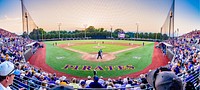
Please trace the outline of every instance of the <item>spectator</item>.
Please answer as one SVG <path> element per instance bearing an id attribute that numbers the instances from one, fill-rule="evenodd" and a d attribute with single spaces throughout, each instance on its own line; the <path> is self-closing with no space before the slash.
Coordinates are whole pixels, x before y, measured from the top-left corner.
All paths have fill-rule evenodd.
<path id="1" fill-rule="evenodd" d="M 79 89 L 80 88 L 86 88 L 86 83 L 83 79 L 80 83 Z"/>
<path id="2" fill-rule="evenodd" d="M 105 82 L 103 79 L 103 76 L 100 76 L 100 79 L 98 81 L 103 87 Z"/>
<path id="3" fill-rule="evenodd" d="M 168 71 L 164 71 L 160 72 L 156 70 L 152 70 L 154 71 L 150 71 L 147 75 L 147 80 L 150 85 L 153 86 L 154 89 L 159 90 L 183 90 L 182 82 L 180 78 L 178 78 L 177 74 L 176 76 L 174 72 Z"/>
<path id="4" fill-rule="evenodd" d="M 103 88 L 103 86 L 99 83 L 98 82 L 99 78 L 96 76 L 94 76 L 93 80 L 94 78 L 94 82 L 92 82 L 89 84 L 89 88 Z"/>
<path id="5" fill-rule="evenodd" d="M 0 64 L 0 90 L 10 90 L 12 89 L 8 86 L 11 85 L 13 82 L 13 80 L 15 76 L 15 71 L 14 64 L 8 61 L 6 61 Z"/>
<path id="6" fill-rule="evenodd" d="M 89 87 L 89 85 L 92 81 L 93 83 L 93 80 L 91 80 L 91 76 L 86 77 L 89 79 L 87 80 L 86 81 L 86 87 Z"/>
<path id="7" fill-rule="evenodd" d="M 63 76 L 59 78 L 60 80 L 60 85 L 64 86 L 68 86 L 67 82 L 65 82 L 66 78 L 67 77 Z"/>
<path id="8" fill-rule="evenodd" d="M 184 88 L 182 89 L 187 90 L 195 90 L 195 88 L 192 82 L 188 81 L 190 82 L 186 82 L 184 85 Z"/>
<path id="9" fill-rule="evenodd" d="M 188 82 L 194 79 L 194 77 L 191 72 L 192 71 L 187 71 L 186 74 L 185 82 Z"/>
<path id="10" fill-rule="evenodd" d="M 76 82 L 76 78 L 74 78 L 71 80 L 71 84 L 70 82 L 69 86 L 73 86 L 73 88 L 78 88 L 79 87 L 77 83 Z"/>

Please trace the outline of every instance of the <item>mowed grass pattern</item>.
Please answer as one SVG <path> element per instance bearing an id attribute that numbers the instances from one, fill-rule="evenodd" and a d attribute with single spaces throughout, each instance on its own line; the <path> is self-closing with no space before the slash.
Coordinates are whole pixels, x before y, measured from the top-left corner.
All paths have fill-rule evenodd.
<path id="1" fill-rule="evenodd" d="M 60 48 L 56 46 L 51 45 L 56 42 L 59 44 L 77 43 L 84 42 L 94 42 L 94 40 L 72 40 L 74 41 L 55 41 L 45 42 L 47 47 L 46 48 L 46 63 L 56 70 L 69 74 L 81 77 L 86 77 L 89 75 L 93 75 L 93 71 L 83 71 L 82 69 L 83 65 L 92 66 L 92 70 L 93 69 L 97 66 L 100 66 L 104 68 L 104 70 L 102 71 L 98 71 L 98 76 L 111 77 L 116 77 L 132 73 L 137 72 L 142 70 L 150 64 L 151 64 L 153 51 L 154 43 L 152 42 L 145 42 L 145 46 L 140 47 L 135 49 L 120 53 L 116 55 L 116 59 L 112 60 L 113 61 L 101 62 L 96 62 L 86 61 L 81 59 L 81 54 L 67 50 L 63 48 Z M 108 42 L 130 43 L 137 44 L 141 44 L 144 42 L 140 41 L 134 41 L 114 40 L 95 40 L 101 42 L 101 41 Z M 136 68 L 133 70 L 118 70 L 116 66 L 131 65 L 132 65 Z M 80 66 L 79 69 L 80 70 L 65 69 L 63 68 L 67 65 L 76 65 Z M 115 67 L 114 70 L 110 71 L 105 67 L 107 66 L 113 66 Z M 119 47 L 114 45 L 112 48 L 117 48 Z M 80 47 L 84 46 L 84 48 L 87 48 L 83 45 L 78 46 Z M 94 52 L 92 51 L 87 51 L 90 52 Z"/>
<path id="2" fill-rule="evenodd" d="M 95 48 L 99 46 L 102 47 L 103 52 L 113 52 L 121 50 L 126 49 L 129 47 L 127 46 L 123 46 L 111 44 L 86 44 L 84 45 L 83 45 L 79 46 L 81 45 L 72 46 L 71 48 L 85 52 L 92 53 L 97 53 L 100 48 Z"/>

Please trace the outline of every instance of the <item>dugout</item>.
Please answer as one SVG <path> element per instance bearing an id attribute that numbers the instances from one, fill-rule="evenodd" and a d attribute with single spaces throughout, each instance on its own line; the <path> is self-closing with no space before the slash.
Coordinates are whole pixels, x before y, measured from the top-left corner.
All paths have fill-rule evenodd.
<path id="1" fill-rule="evenodd" d="M 173 46 L 172 45 L 165 42 L 161 42 L 157 45 L 155 46 L 159 48 L 160 48 L 165 55 L 167 55 L 167 57 L 171 60 L 172 60 L 174 55 L 172 50 L 173 48 Z"/>
<path id="2" fill-rule="evenodd" d="M 28 50 L 26 50 L 24 54 L 25 60 L 27 60 L 37 51 L 38 47 L 43 48 L 43 45 L 39 45 L 41 44 L 37 42 L 33 42 L 31 43 L 26 45 L 26 48 L 28 48 Z"/>

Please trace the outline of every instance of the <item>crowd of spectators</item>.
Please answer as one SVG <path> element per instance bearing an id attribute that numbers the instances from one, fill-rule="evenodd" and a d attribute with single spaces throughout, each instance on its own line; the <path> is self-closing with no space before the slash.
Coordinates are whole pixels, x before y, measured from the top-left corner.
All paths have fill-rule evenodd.
<path id="1" fill-rule="evenodd" d="M 22 88 L 27 88 L 31 85 L 32 89 L 36 88 L 40 90 L 45 90 L 47 87 L 52 88 L 56 86 L 68 86 L 74 88 L 109 88 L 107 89 L 121 88 L 122 90 L 126 88 L 132 88 L 133 90 L 137 90 L 151 88 L 147 81 L 147 74 L 142 74 L 137 78 L 132 78 L 128 77 L 124 78 L 119 77 L 118 79 L 113 79 L 109 78 L 104 80 L 103 76 L 88 76 L 88 79 L 81 79 L 79 80 L 75 78 L 68 78 L 64 76 L 60 77 L 57 77 L 55 73 L 48 73 L 41 70 L 43 69 L 36 68 L 32 66 L 27 62 L 25 61 L 24 56 L 23 57 L 25 51 L 29 49 L 25 46 L 35 41 L 25 38 L 23 38 L 15 34 L 13 34 L 5 30 L 1 29 L 0 30 L 0 36 L 1 36 L 0 40 L 1 44 L 0 51 L 1 56 L 0 58 L 1 62 L 8 61 L 14 63 L 19 74 L 15 76 L 16 80 L 14 84 L 17 85 Z M 194 74 L 199 74 L 200 65 L 199 67 L 200 57 L 200 48 L 196 47 L 199 46 L 198 40 L 200 39 L 200 30 L 196 31 L 193 31 L 173 40 L 174 44 L 174 46 L 173 50 L 175 58 L 165 66 L 169 71 L 173 72 L 177 75 L 181 75 L 180 76 L 183 82 L 188 82 L 192 80 L 190 79 L 195 79 L 192 83 L 195 87 L 199 85 L 199 77 L 198 75 L 196 80 L 194 75 L 192 76 L 193 74 L 189 73 L 194 71 Z M 171 42 L 173 42 L 169 40 L 167 43 Z"/>
<path id="2" fill-rule="evenodd" d="M 195 86 L 199 86 L 199 81 L 200 61 L 200 30 L 197 30 L 193 31 L 178 37 L 169 39 L 170 40 L 166 40 L 166 43 L 173 45 L 173 48 L 168 48 L 173 52 L 174 56 L 173 60 L 168 64 L 168 68 L 177 75 L 185 82 L 183 83 L 191 83 Z"/>
<path id="3" fill-rule="evenodd" d="M 8 37 L 8 38 L 13 37 L 17 37 L 19 36 L 14 33 L 12 33 L 0 28 L 0 37 Z"/>

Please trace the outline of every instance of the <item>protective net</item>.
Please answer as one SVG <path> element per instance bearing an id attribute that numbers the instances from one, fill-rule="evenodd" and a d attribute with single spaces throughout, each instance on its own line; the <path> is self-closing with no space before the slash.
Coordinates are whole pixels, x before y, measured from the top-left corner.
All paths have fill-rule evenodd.
<path id="1" fill-rule="evenodd" d="M 22 10 L 22 20 L 23 28 L 23 32 L 26 32 L 28 34 L 32 31 L 34 30 L 32 29 L 37 29 L 38 27 L 32 18 L 25 6 L 23 0 L 21 0 Z"/>
<path id="2" fill-rule="evenodd" d="M 175 4 L 175 0 L 172 0 L 172 4 L 170 9 L 168 13 L 164 23 L 161 28 L 161 32 L 162 34 L 166 34 L 170 37 L 174 37 L 174 12 Z"/>

